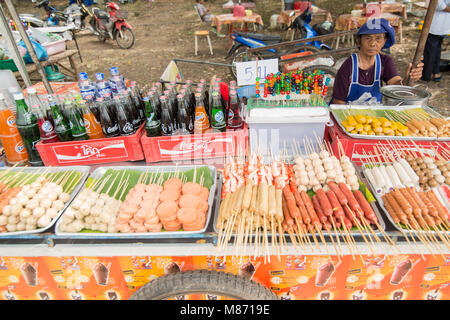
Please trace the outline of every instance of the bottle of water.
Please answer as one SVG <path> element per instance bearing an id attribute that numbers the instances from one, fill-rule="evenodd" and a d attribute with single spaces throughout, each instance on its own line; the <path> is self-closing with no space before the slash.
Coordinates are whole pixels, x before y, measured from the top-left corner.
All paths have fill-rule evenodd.
<path id="1" fill-rule="evenodd" d="M 95 95 L 96 89 L 95 85 L 93 84 L 91 80 L 89 80 L 88 75 L 84 72 L 79 73 L 79 75 L 80 80 L 78 84 L 80 92 L 84 100 L 85 98 L 85 97 L 90 95 L 93 96 Z"/>
<path id="2" fill-rule="evenodd" d="M 111 89 L 113 93 L 119 93 L 127 89 L 125 84 L 125 80 L 124 78 L 119 72 L 117 67 L 111 67 L 110 69 L 110 73 L 111 75 L 109 79 L 109 84 Z"/>
<path id="3" fill-rule="evenodd" d="M 96 98 L 102 97 L 105 95 L 104 94 L 108 93 L 112 96 L 112 92 L 108 82 L 104 80 L 104 74 L 102 73 L 96 73 L 95 78 L 96 76 Z"/>

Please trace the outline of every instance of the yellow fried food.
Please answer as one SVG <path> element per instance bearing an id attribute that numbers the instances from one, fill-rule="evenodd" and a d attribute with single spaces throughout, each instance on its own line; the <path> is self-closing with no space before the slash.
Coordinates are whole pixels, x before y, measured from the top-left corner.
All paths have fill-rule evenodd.
<path id="1" fill-rule="evenodd" d="M 365 124 L 366 122 L 366 117 L 360 114 L 359 114 L 355 116 L 356 121 L 361 124 Z"/>

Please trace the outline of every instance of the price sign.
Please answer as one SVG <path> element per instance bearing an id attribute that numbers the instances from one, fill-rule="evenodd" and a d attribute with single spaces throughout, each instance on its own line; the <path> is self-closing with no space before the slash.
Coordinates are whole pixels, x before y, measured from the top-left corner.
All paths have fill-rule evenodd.
<path id="1" fill-rule="evenodd" d="M 256 83 L 256 77 L 263 79 L 270 73 L 276 73 L 279 71 L 278 66 L 278 59 L 270 59 L 266 60 L 258 60 L 257 64 L 256 61 L 240 62 L 236 62 L 237 84 L 238 86 L 251 85 Z M 259 81 L 262 83 L 265 81 Z"/>

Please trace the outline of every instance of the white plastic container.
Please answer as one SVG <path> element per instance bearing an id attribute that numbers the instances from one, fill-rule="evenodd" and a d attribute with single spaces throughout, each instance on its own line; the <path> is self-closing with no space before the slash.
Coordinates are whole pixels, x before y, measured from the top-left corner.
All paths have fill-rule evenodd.
<path id="1" fill-rule="evenodd" d="M 272 154 L 272 158 L 282 155 L 289 158 L 296 156 L 299 148 L 303 154 L 309 153 L 310 145 L 319 150 L 317 138 L 322 141 L 324 136 L 325 127 L 330 121 L 329 110 L 325 107 L 303 107 L 291 108 L 257 108 L 249 110 L 246 121 L 249 127 L 249 149 L 267 158 Z"/>
<path id="2" fill-rule="evenodd" d="M 63 38 L 63 40 L 56 41 L 43 44 L 42 45 L 47 51 L 47 53 L 49 56 L 54 55 L 58 53 L 60 53 L 66 50 L 66 42 Z"/>

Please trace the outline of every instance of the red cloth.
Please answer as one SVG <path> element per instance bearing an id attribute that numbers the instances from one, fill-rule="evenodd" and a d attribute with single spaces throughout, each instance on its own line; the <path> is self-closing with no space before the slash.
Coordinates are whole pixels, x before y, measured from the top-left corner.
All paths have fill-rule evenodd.
<path id="1" fill-rule="evenodd" d="M 294 2 L 294 10 L 301 10 L 299 11 L 303 12 L 310 7 L 311 7 L 311 2 L 309 1 L 298 1 Z"/>
<path id="2" fill-rule="evenodd" d="M 241 5 L 237 4 L 236 4 L 233 9 L 233 16 L 236 17 L 245 17 L 245 7 Z"/>

